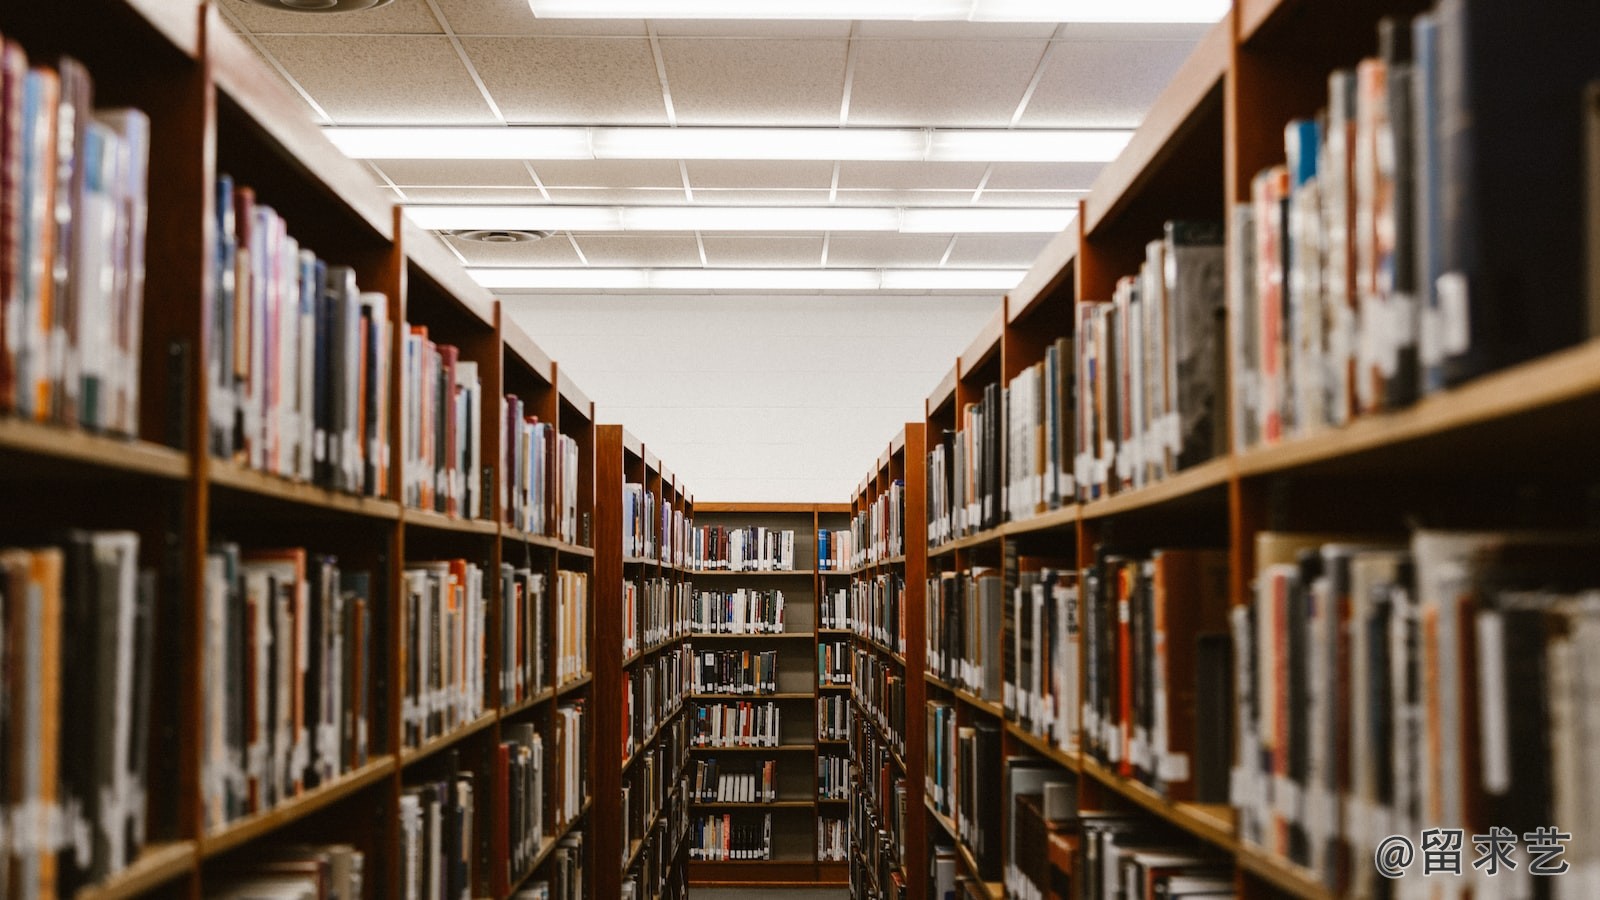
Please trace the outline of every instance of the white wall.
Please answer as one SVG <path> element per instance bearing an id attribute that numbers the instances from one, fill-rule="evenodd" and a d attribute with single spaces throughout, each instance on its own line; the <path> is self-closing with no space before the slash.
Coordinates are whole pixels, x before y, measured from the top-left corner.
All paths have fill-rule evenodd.
<path id="1" fill-rule="evenodd" d="M 739 296 L 519 295 L 501 294 L 514 318 L 596 403 L 598 422 L 623 424 L 689 485 L 698 501 L 845 502 L 904 422 L 922 420 L 923 401 L 998 307 L 999 296 Z"/>

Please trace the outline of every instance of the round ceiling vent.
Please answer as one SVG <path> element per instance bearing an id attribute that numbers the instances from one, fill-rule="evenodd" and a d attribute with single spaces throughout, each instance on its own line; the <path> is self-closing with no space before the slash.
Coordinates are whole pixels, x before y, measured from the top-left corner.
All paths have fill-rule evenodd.
<path id="1" fill-rule="evenodd" d="M 507 244 L 537 241 L 550 236 L 551 232 L 547 231 L 510 230 L 497 229 L 493 230 L 482 229 L 478 230 L 460 230 L 450 232 L 453 236 L 466 241 L 495 244 Z"/>
<path id="2" fill-rule="evenodd" d="M 375 9 L 389 4 L 393 0 L 245 0 L 253 4 L 281 11 L 322 13 L 356 12 Z"/>

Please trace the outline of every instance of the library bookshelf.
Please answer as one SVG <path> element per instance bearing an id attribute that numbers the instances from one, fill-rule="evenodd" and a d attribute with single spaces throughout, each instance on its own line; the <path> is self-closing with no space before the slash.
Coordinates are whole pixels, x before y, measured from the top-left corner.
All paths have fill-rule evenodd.
<path id="1" fill-rule="evenodd" d="M 65 53 L 83 62 L 102 105 L 136 107 L 150 116 L 149 227 L 140 368 L 141 415 L 134 436 L 114 437 L 12 418 L 0 422 L 0 491 L 8 508 L 7 546 L 31 546 L 68 528 L 127 529 L 141 536 L 141 562 L 159 573 L 151 698 L 148 840 L 125 868 L 76 892 L 79 898 L 200 897 L 273 847 L 310 843 L 350 844 L 365 854 L 365 897 L 398 896 L 402 885 L 401 797 L 416 782 L 469 776 L 481 801 L 472 809 L 474 846 L 463 848 L 466 886 L 474 897 L 505 897 L 548 871 L 550 858 L 569 836 L 589 829 L 586 786 L 594 678 L 582 648 L 595 648 L 592 582 L 595 430 L 592 402 L 429 235 L 408 223 L 360 166 L 339 155 L 243 41 L 227 31 L 212 6 L 144 0 L 85 0 L 46 6 L 8 4 L 0 13 L 0 33 L 41 62 Z M 406 502 L 403 422 L 408 396 L 398 363 L 386 370 L 387 408 L 371 411 L 393 458 L 365 493 L 331 489 L 213 453 L 207 427 L 220 400 L 207 377 L 217 244 L 217 183 L 224 172 L 275 209 L 291 235 L 332 264 L 350 266 L 361 290 L 383 293 L 391 342 L 377 351 L 399 360 L 409 328 L 420 328 L 476 366 L 483 410 L 476 431 L 459 439 L 478 446 L 483 464 L 477 503 L 446 510 Z M 207 690 L 205 615 L 208 555 L 223 540 L 246 551 L 299 546 L 372 574 L 366 758 L 329 779 L 222 822 L 207 823 L 202 772 Z M 437 733 L 408 736 L 401 712 L 408 701 L 407 582 L 409 567 L 431 560 L 458 560 L 482 573 L 483 677 L 477 708 Z M 513 526 L 499 482 L 506 456 L 498 401 L 509 392 L 571 443 L 578 466 L 563 473 L 571 501 L 564 530 Z M 520 870 L 512 872 L 493 803 L 496 753 L 508 733 L 529 728 L 545 745 L 543 835 Z M 502 564 L 535 574 L 551 589 L 538 630 L 569 642 L 527 662 L 515 697 L 497 673 L 518 661 L 504 658 Z M 570 622 L 556 621 L 555 586 L 564 574 L 577 577 Z M 556 783 L 561 749 L 570 748 L 567 784 Z M 571 665 L 558 672 L 557 656 L 571 653 Z"/>
<path id="2" fill-rule="evenodd" d="M 1258 604 L 1262 541 L 1284 533 L 1382 535 L 1403 548 L 1413 529 L 1586 532 L 1595 517 L 1576 496 L 1592 490 L 1593 467 L 1584 461 L 1600 411 L 1600 342 L 1591 334 L 1568 334 L 1567 346 L 1487 371 L 1416 399 L 1273 441 L 1246 440 L 1229 430 L 1211 455 L 1134 486 L 1112 483 L 1090 499 L 1075 495 L 931 542 L 906 537 L 907 645 L 898 655 L 871 638 L 857 638 L 858 647 L 909 678 L 905 753 L 887 757 L 916 790 L 935 773 L 931 747 L 917 747 L 933 706 L 948 707 L 955 727 L 997 730 L 999 760 L 1021 759 L 1072 786 L 1077 811 L 1123 815 L 1159 830 L 1162 842 L 1207 859 L 1240 898 L 1368 896 L 1371 852 L 1318 869 L 1261 845 L 1226 767 L 1239 765 L 1240 686 L 1225 675 L 1221 702 L 1192 710 L 1226 719 L 1221 777 L 1199 798 L 1173 799 L 1156 778 L 1136 777 L 1095 749 L 1084 731 L 1052 738 L 1027 726 L 1006 698 L 988 699 L 936 672 L 916 631 L 941 578 L 984 570 L 998 575 L 1007 604 L 1017 587 L 1017 559 L 1045 559 L 1078 576 L 1074 598 L 1083 610 L 1086 574 L 1110 553 L 1136 555 L 1172 548 L 1210 548 L 1223 554 L 1227 613 L 1237 620 Z M 1059 339 L 1078 340 L 1084 308 L 1112 301 L 1126 276 L 1135 276 L 1170 219 L 1228 223 L 1236 205 L 1250 202 L 1256 173 L 1285 159 L 1285 126 L 1327 104 L 1330 74 L 1380 52 L 1379 20 L 1429 13 L 1431 4 L 1417 2 L 1341 4 L 1314 0 L 1246 0 L 1203 38 L 1123 152 L 1097 179 L 1072 228 L 1055 238 L 925 401 L 925 421 L 906 427 L 904 462 L 882 455 L 851 501 L 857 513 L 903 472 L 908 492 L 907 526 L 933 523 L 931 500 L 923 519 L 908 510 L 932 493 L 925 461 L 948 433 L 960 437 L 989 384 L 1009 388 Z M 1007 869 L 985 873 L 981 855 L 955 815 L 940 809 L 931 793 L 908 804 L 922 840 L 907 832 L 902 866 L 914 898 L 928 895 L 916 881 L 948 864 L 971 896 L 1006 896 Z M 1051 870 L 1079 889 L 1083 849 L 1070 829 L 1049 834 Z M 1216 403 L 1237 416 L 1239 332 L 1228 329 Z M 864 860 L 852 857 L 857 897 L 899 897 Z M 1233 268 L 1234 245 L 1253 237 L 1228 228 L 1228 296 L 1255 273 Z M 1011 658 L 1018 627 L 1008 622 L 979 652 Z M 1090 703 L 1088 662 L 1083 661 L 1067 704 Z M 1014 839 L 1011 809 L 993 823 L 1000 848 Z M 998 453 L 1005 486 L 1014 435 L 1002 428 Z M 1360 804 L 1335 789 L 1323 804 L 1342 804 L 1346 823 Z M 859 730 L 877 730 L 877 716 L 857 708 Z M 1470 656 L 1457 664 L 1468 682 L 1478 677 Z M 1002 789 L 1000 773 L 984 771 L 986 789 Z M 867 766 L 860 743 L 851 745 L 858 766 Z M 1242 665 L 1235 634 L 1230 666 Z M 1448 742 L 1436 748 L 1440 756 L 1461 750 Z M 910 702 L 914 684 L 927 701 Z M 1482 802 L 1469 786 L 1466 803 Z M 1461 766 L 1478 765 L 1469 751 Z"/>
<path id="3" fill-rule="evenodd" d="M 793 569 L 740 571 L 703 566 L 688 573 L 698 593 L 783 592 L 784 628 L 780 633 L 738 634 L 691 632 L 688 640 L 697 653 L 723 650 L 776 651 L 776 693 L 746 695 L 692 694 L 684 701 L 689 717 L 700 707 L 714 709 L 729 700 L 776 704 L 780 719 L 777 745 L 761 747 L 690 746 L 691 756 L 698 760 L 725 759 L 735 768 L 768 758 L 776 761 L 775 799 L 763 802 L 725 803 L 690 799 L 690 820 L 702 815 L 771 816 L 771 859 L 750 860 L 688 860 L 688 881 L 696 886 L 757 887 L 845 885 L 848 867 L 844 861 L 822 859 L 819 824 L 843 819 L 842 803 L 820 797 L 818 757 L 837 755 L 845 745 L 818 739 L 818 704 L 828 695 L 842 693 L 821 684 L 818 645 L 833 637 L 817 627 L 820 598 L 829 580 L 818 568 L 818 530 L 844 522 L 850 509 L 846 504 L 780 504 L 700 502 L 694 506 L 696 530 L 762 528 L 775 532 L 793 531 Z"/>

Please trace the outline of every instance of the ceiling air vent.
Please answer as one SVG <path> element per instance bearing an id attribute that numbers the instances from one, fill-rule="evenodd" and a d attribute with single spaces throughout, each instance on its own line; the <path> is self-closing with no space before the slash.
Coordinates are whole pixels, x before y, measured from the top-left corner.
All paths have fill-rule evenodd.
<path id="1" fill-rule="evenodd" d="M 393 0 L 245 0 L 256 5 L 282 11 L 324 13 L 359 12 L 378 8 L 389 4 Z"/>
<path id="2" fill-rule="evenodd" d="M 552 232 L 542 231 L 487 229 L 477 230 L 456 230 L 447 233 L 461 240 L 493 244 L 505 244 L 529 242 L 540 240 L 550 236 Z"/>

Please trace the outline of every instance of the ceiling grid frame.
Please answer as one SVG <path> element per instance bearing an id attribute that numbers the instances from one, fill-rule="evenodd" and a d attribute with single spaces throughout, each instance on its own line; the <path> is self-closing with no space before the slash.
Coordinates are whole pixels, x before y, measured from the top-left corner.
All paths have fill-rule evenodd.
<path id="1" fill-rule="evenodd" d="M 458 58 L 481 95 L 494 118 L 503 126 L 509 124 L 503 112 L 486 85 L 460 40 L 451 27 L 446 16 L 439 8 L 436 0 L 423 0 L 450 42 Z"/>

